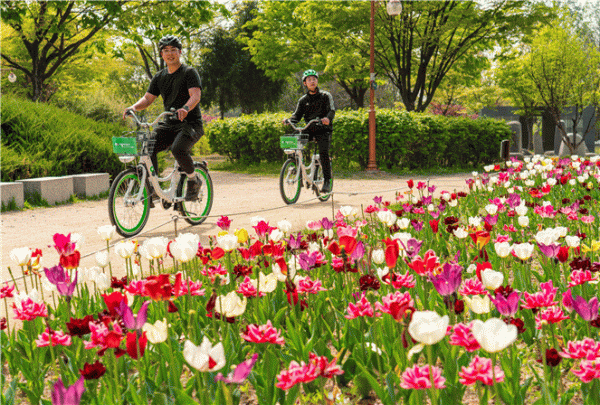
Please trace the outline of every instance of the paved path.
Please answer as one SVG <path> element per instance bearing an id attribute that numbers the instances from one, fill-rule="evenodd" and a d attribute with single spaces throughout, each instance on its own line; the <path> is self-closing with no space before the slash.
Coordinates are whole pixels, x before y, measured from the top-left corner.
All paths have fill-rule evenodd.
<path id="1" fill-rule="evenodd" d="M 407 191 L 406 179 L 428 181 L 440 191 L 466 190 L 465 180 L 469 174 L 425 178 L 403 176 L 399 177 L 380 172 L 367 174 L 361 173 L 358 179 L 335 179 L 333 197 L 327 202 L 319 202 L 310 190 L 303 189 L 297 205 L 285 205 L 279 195 L 278 178 L 211 171 L 215 192 L 211 216 L 203 225 L 191 226 L 181 219 L 177 221 L 178 233 L 189 232 L 198 233 L 203 244 L 207 243 L 209 236 L 215 235 L 219 230 L 215 223 L 220 215 L 227 215 L 232 221 L 232 229 L 245 228 L 253 235 L 250 220 L 253 216 L 263 217 L 274 227 L 278 221 L 285 219 L 291 222 L 295 230 L 302 229 L 308 220 L 319 220 L 325 217 L 331 217 L 340 206 L 351 205 L 358 208 L 371 204 L 374 196 L 381 196 L 386 200 L 393 201 L 396 191 Z M 25 246 L 43 249 L 43 267 L 50 267 L 58 264 L 58 256 L 54 249 L 52 236 L 56 233 L 80 233 L 85 239 L 80 251 L 82 255 L 81 267 L 91 267 L 95 265 L 94 253 L 106 247 L 106 243 L 99 238 L 96 228 L 109 224 L 107 199 L 99 201 L 90 201 L 55 207 L 3 213 L 0 217 L 2 251 L 0 281 L 10 280 L 6 266 L 11 266 L 16 277 L 21 272 L 9 257 L 11 249 Z M 173 210 L 165 210 L 158 205 L 152 211 L 145 229 L 137 238 L 141 244 L 147 237 L 162 236 L 174 239 L 175 227 L 172 218 Z M 122 258 L 113 258 L 113 268 L 117 274 L 122 273 Z M 110 242 L 115 243 L 123 239 L 119 237 Z"/>

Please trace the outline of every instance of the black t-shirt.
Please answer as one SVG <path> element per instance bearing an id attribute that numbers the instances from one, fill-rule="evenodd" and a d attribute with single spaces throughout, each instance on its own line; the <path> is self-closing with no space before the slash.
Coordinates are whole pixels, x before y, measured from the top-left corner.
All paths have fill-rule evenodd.
<path id="1" fill-rule="evenodd" d="M 188 89 L 197 87 L 201 89 L 201 80 L 197 71 L 193 68 L 182 64 L 176 72 L 170 74 L 166 68 L 158 72 L 152 79 L 147 92 L 155 96 L 162 96 L 165 111 L 169 111 L 172 107 L 176 110 L 181 108 L 190 99 Z M 194 108 L 190 110 L 184 121 L 194 122 L 201 119 L 201 111 L 198 103 Z"/>
<path id="2" fill-rule="evenodd" d="M 295 124 L 303 118 L 307 122 L 316 118 L 323 118 L 327 117 L 330 121 L 329 125 L 320 127 L 325 131 L 330 132 L 332 131 L 333 120 L 335 116 L 335 109 L 333 101 L 333 98 L 329 92 L 318 89 L 314 95 L 308 92 L 300 98 L 295 111 L 291 117 L 291 121 Z M 321 132 L 316 126 L 308 129 L 308 133 L 315 131 Z"/>

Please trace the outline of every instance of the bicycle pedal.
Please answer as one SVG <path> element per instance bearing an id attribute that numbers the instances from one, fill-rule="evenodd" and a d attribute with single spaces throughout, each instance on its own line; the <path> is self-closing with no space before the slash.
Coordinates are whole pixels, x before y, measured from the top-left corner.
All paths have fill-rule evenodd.
<path id="1" fill-rule="evenodd" d="M 163 199 L 161 201 L 163 209 L 167 210 L 167 209 L 171 208 L 172 204 L 172 203 Z"/>

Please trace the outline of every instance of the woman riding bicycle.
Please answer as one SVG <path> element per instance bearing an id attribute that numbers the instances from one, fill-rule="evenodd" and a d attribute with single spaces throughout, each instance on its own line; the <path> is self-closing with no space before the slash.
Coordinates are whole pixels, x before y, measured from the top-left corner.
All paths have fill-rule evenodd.
<path id="1" fill-rule="evenodd" d="M 159 95 L 162 96 L 165 111 L 175 110 L 176 115 L 164 123 L 160 123 L 156 129 L 156 142 L 151 157 L 155 172 L 158 168 L 157 159 L 157 153 L 170 148 L 180 167 L 188 175 L 187 189 L 185 201 L 194 201 L 198 196 L 202 182 L 195 173 L 194 164 L 190 153 L 193 146 L 200 138 L 204 134 L 199 105 L 201 94 L 201 81 L 197 71 L 193 68 L 182 64 L 180 60 L 182 45 L 178 38 L 172 35 L 167 35 L 159 41 L 159 48 L 161 56 L 165 62 L 167 67 L 156 74 L 152 79 L 146 94 L 133 105 L 125 110 L 123 116 L 125 120 L 129 110 L 140 111 L 151 105 Z"/>
<path id="2" fill-rule="evenodd" d="M 331 186 L 332 174 L 329 153 L 332 130 L 332 124 L 335 114 L 335 109 L 332 96 L 329 92 L 323 91 L 318 88 L 318 74 L 314 69 L 304 71 L 302 79 L 304 85 L 307 89 L 307 93 L 300 98 L 295 111 L 290 118 L 289 121 L 296 125 L 303 117 L 306 123 L 313 119 L 317 118 L 321 119 L 322 125 L 314 125 L 308 128 L 306 132 L 309 134 L 309 140 L 315 140 L 317 141 L 324 180 L 321 193 L 331 193 Z M 285 125 L 287 120 L 283 120 Z"/>

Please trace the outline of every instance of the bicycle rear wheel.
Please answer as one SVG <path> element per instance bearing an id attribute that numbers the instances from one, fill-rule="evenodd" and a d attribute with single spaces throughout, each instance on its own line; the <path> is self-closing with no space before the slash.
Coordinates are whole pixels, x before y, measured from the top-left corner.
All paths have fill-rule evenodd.
<path id="1" fill-rule="evenodd" d="M 181 201 L 176 208 L 179 211 L 186 221 L 192 225 L 198 225 L 204 222 L 207 218 L 211 210 L 213 201 L 214 193 L 213 184 L 207 168 L 203 163 L 194 163 L 195 171 L 201 180 L 202 184 L 197 200 L 193 201 Z M 183 175 L 180 181 L 177 190 L 177 195 L 184 196 L 187 190 L 187 176 Z"/>
<path id="2" fill-rule="evenodd" d="M 283 201 L 287 204 L 293 204 L 299 199 L 302 183 L 300 180 L 300 169 L 296 160 L 291 158 L 286 160 L 281 168 L 279 180 L 280 191 Z"/>
<path id="3" fill-rule="evenodd" d="M 109 217 L 111 224 L 115 226 L 118 234 L 124 237 L 130 237 L 138 234 L 143 228 L 148 221 L 150 210 L 150 205 L 148 189 L 145 185 L 141 185 L 140 178 L 136 169 L 131 168 L 122 172 L 116 177 L 112 183 L 109 194 L 108 203 Z M 134 200 L 140 190 L 143 186 L 143 197 L 141 201 Z"/>

